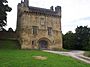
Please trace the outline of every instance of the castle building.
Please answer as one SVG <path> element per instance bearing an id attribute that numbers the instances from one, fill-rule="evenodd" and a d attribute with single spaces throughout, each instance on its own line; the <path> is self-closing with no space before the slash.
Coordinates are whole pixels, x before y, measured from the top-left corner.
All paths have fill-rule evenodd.
<path id="1" fill-rule="evenodd" d="M 18 39 L 21 45 L 21 48 L 24 49 L 61 49 L 62 47 L 62 38 L 61 23 L 61 7 L 59 6 L 55 7 L 55 11 L 52 5 L 50 8 L 50 9 L 41 8 L 29 6 L 29 0 L 23 0 L 25 1 L 20 1 L 22 2 L 18 4 L 17 9 L 17 29 Z"/>

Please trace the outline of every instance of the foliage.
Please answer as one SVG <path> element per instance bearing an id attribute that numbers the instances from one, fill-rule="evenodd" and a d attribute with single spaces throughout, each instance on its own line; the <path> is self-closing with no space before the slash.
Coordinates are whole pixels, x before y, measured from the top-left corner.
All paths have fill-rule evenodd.
<path id="1" fill-rule="evenodd" d="M 72 58 L 67 56 L 64 56 L 56 54 L 49 53 L 41 51 L 33 50 L 12 50 L 8 49 L 10 50 L 0 50 L 0 67 L 90 67 L 90 64 L 87 64 L 83 62 Z M 38 60 L 33 58 L 33 56 L 42 56 L 47 57 L 47 60 Z"/>
<path id="2" fill-rule="evenodd" d="M 0 32 L 14 32 L 14 31 L 11 27 L 7 29 L 9 30 L 6 30 L 6 29 L 2 27 L 2 30 L 1 28 Z"/>
<path id="3" fill-rule="evenodd" d="M 12 9 L 8 6 L 7 2 L 8 4 L 7 0 L 0 0 L 0 28 L 3 28 L 3 26 L 6 26 L 7 22 L 7 12 L 10 12 Z"/>
<path id="4" fill-rule="evenodd" d="M 3 27 L 0 31 L 1 32 L 5 32 L 8 31 L 4 28 Z"/>
<path id="5" fill-rule="evenodd" d="M 75 34 L 71 31 L 67 32 L 64 36 L 63 34 L 63 47 L 66 49 L 74 49 L 75 41 Z"/>
<path id="6" fill-rule="evenodd" d="M 76 31 L 75 35 L 76 33 L 76 40 L 75 38 L 76 42 L 76 45 L 75 45 L 77 49 L 88 50 L 90 50 L 90 45 L 89 47 L 90 43 L 89 45 L 90 33 L 90 28 L 89 28 L 86 26 L 82 27 L 84 26 L 79 26 L 81 27 L 77 27 L 75 31 Z"/>
<path id="7" fill-rule="evenodd" d="M 12 28 L 10 27 L 8 30 L 8 32 L 14 32 Z"/>
<path id="8" fill-rule="evenodd" d="M 84 26 L 80 26 L 75 29 L 75 33 L 70 32 L 72 31 L 67 32 L 64 36 L 63 34 L 63 40 L 64 48 L 69 49 L 83 50 L 90 50 L 90 28 L 89 28 L 86 26 L 82 27 Z"/>

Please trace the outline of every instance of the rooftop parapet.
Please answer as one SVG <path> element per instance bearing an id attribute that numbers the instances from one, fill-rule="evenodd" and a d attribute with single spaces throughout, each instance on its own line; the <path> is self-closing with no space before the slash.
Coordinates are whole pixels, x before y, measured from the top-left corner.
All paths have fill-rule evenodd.
<path id="1" fill-rule="evenodd" d="M 23 8 L 27 8 L 29 10 L 24 10 L 24 12 L 28 12 L 26 11 L 31 12 L 44 14 L 57 16 L 61 16 L 61 6 L 56 6 L 54 11 L 53 5 L 52 7 L 51 5 L 50 9 L 41 8 L 37 7 L 29 6 L 29 1 L 28 0 L 24 0 L 24 1 L 25 2 L 21 1 L 22 2 L 17 5 Z"/>

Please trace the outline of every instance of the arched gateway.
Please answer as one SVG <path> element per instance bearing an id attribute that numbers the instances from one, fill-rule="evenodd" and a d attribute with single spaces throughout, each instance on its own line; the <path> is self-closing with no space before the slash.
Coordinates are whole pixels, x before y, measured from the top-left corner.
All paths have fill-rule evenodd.
<path id="1" fill-rule="evenodd" d="M 39 48 L 42 49 L 47 49 L 48 47 L 48 42 L 44 40 L 40 40 L 39 43 Z"/>
<path id="2" fill-rule="evenodd" d="M 38 45 L 40 49 L 48 49 L 50 44 L 51 44 L 50 40 L 47 38 L 40 38 L 38 41 Z"/>

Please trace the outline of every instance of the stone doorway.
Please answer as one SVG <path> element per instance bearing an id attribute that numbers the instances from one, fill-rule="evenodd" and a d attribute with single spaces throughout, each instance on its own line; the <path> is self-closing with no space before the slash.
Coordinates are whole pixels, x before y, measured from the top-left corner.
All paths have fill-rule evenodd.
<path id="1" fill-rule="evenodd" d="M 39 48 L 42 49 L 47 49 L 48 47 L 48 42 L 44 40 L 40 40 L 39 43 Z"/>

